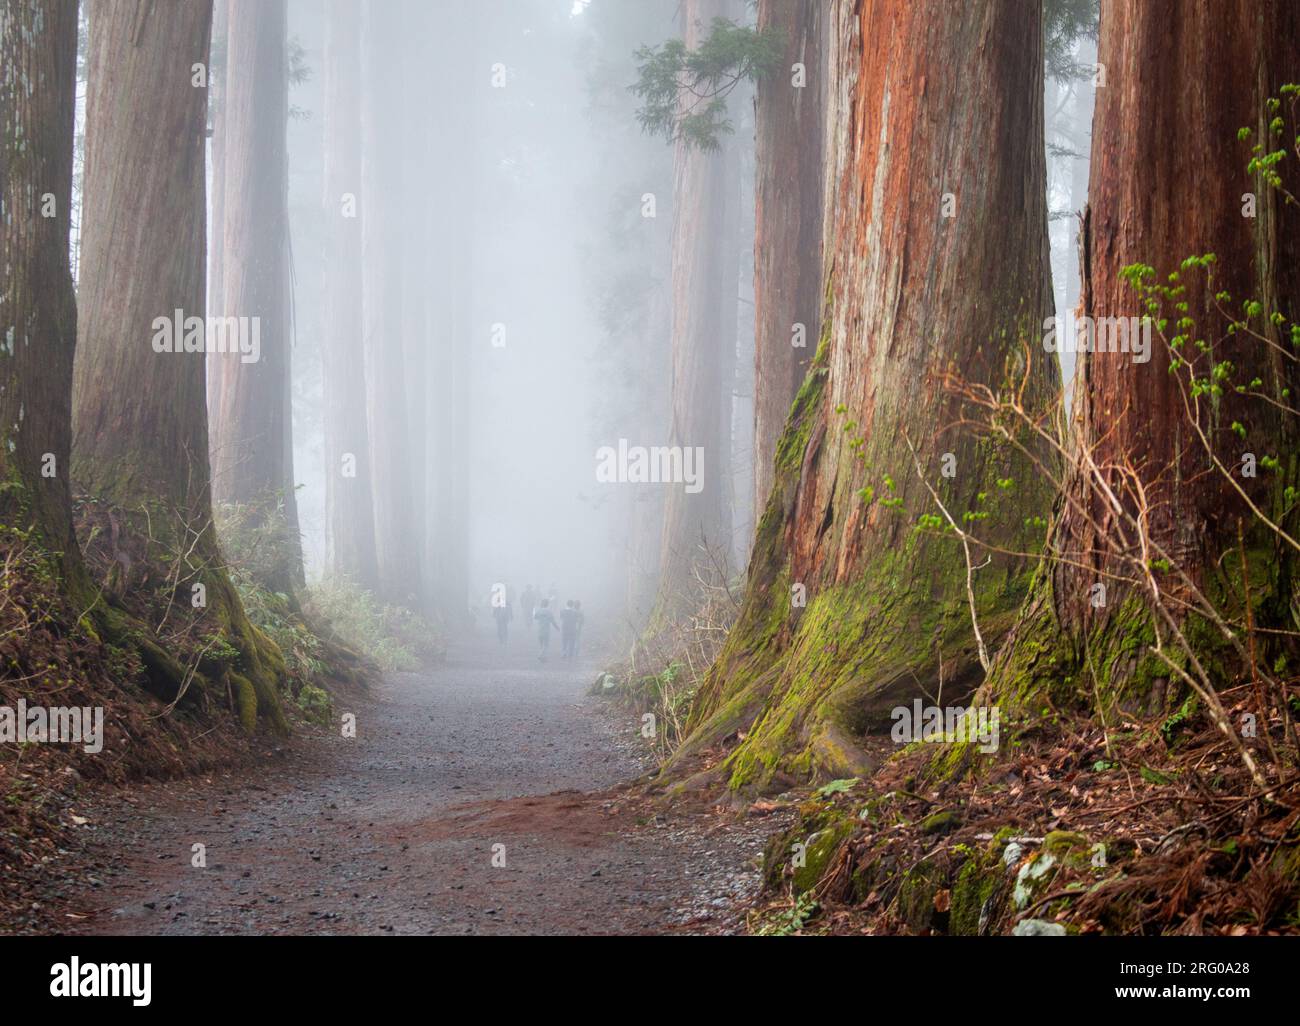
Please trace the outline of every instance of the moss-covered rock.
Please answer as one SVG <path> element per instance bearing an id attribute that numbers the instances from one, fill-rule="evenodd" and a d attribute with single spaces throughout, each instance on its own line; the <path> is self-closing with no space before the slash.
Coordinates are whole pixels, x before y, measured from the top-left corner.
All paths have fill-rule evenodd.
<path id="1" fill-rule="evenodd" d="M 778 889 L 788 877 L 796 895 L 816 887 L 842 847 L 856 831 L 858 822 L 846 806 L 816 800 L 805 802 L 800 808 L 800 820 L 788 829 L 770 838 L 764 852 L 763 873 L 765 886 L 769 889 Z"/>
<path id="2" fill-rule="evenodd" d="M 926 817 L 920 824 L 919 829 L 922 834 L 946 834 L 957 828 L 961 821 L 957 813 L 951 810 L 941 810 Z"/>

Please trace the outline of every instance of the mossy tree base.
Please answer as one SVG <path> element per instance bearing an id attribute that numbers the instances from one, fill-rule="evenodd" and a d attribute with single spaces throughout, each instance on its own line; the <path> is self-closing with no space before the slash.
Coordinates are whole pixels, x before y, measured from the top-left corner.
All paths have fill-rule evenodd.
<path id="1" fill-rule="evenodd" d="M 280 650 L 250 622 L 216 548 L 210 523 L 198 536 L 186 529 L 181 519 L 158 505 L 136 514 L 92 501 L 83 502 L 78 527 L 91 574 L 102 579 L 98 618 L 112 637 L 139 650 L 150 690 L 163 701 L 204 704 L 214 701 L 229 705 L 248 731 L 260 723 L 279 733 L 288 733 L 278 687 L 287 672 Z"/>
<path id="2" fill-rule="evenodd" d="M 800 487 L 826 433 L 826 352 L 823 346 L 794 405 L 779 447 L 776 484 L 758 529 L 744 607 L 722 653 L 702 687 L 688 727 L 689 736 L 664 771 L 672 778 L 692 771 L 703 753 L 734 745 L 723 766 L 730 787 L 764 790 L 803 780 L 865 775 L 874 767 L 862 740 L 867 734 L 889 733 L 891 710 L 920 696 L 935 704 L 954 705 L 968 698 L 984 677 L 971 621 L 963 554 L 957 539 L 914 530 L 903 511 L 877 507 L 858 515 L 873 519 L 876 544 L 851 577 L 809 586 L 806 606 L 794 601 L 794 569 L 803 541 L 795 536 Z M 984 642 L 993 647 L 1012 628 L 1029 588 L 1034 570 L 1030 560 L 999 560 L 974 575 L 973 589 Z M 969 488 L 996 493 L 994 479 L 1008 472 L 992 450 L 984 452 L 980 479 Z M 1014 542 L 1030 551 L 1042 542 L 1037 531 L 1025 527 Z M 1008 500 L 1007 519 L 1021 515 L 1017 499 Z M 1042 499 L 1035 489 L 1025 489 L 1032 502 Z"/>

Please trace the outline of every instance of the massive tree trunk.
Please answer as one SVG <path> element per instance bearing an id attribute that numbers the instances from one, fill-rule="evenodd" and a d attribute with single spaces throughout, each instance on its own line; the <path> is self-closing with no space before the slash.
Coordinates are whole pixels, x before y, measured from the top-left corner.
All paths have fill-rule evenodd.
<path id="1" fill-rule="evenodd" d="M 327 567 L 333 572 L 374 591 L 378 585 L 366 396 L 362 320 L 362 232 L 360 216 L 361 174 L 361 94 L 360 7 L 354 0 L 329 0 L 325 58 L 325 171 L 324 210 L 329 228 L 325 292 L 327 307 L 323 356 Z"/>
<path id="2" fill-rule="evenodd" d="M 72 370 L 76 333 L 76 310 L 69 260 L 78 15 L 77 0 L 4 0 L 0 5 L 0 160 L 0 326 L 0 523 L 6 528 L 33 532 L 35 540 L 58 564 L 62 581 L 86 580 L 72 526 L 69 475 Z"/>
<path id="3" fill-rule="evenodd" d="M 831 81 L 827 312 L 817 354 L 777 448 L 774 485 L 757 536 L 744 609 L 702 690 L 674 771 L 690 767 L 694 755 L 743 731 L 744 739 L 723 766 L 733 787 L 775 784 L 788 775 L 847 775 L 871 768 L 855 741 L 865 732 L 889 727 L 891 707 L 927 694 L 949 703 L 972 691 L 983 675 L 971 604 L 987 647 L 1007 631 L 1028 588 L 1033 561 L 976 548 L 969 575 L 955 532 L 921 527 L 918 518 L 944 516 L 929 488 L 960 527 L 977 515 L 981 537 L 1007 551 L 1026 551 L 1042 540 L 1024 521 L 1050 508 L 1050 493 L 1026 456 L 955 426 L 964 406 L 942 385 L 946 374 L 995 388 L 1014 383 L 1030 407 L 1043 407 L 1059 382 L 1054 360 L 1044 359 L 1037 332 L 1051 308 L 1045 191 L 1040 13 L 1036 0 L 945 6 L 942 17 L 914 0 L 838 0 L 830 11 L 836 58 Z"/>
<path id="4" fill-rule="evenodd" d="M 401 4 L 381 0 L 367 0 L 363 8 L 362 57 L 363 100 L 362 151 L 363 317 L 377 560 L 380 591 L 387 600 L 413 605 L 420 586 L 407 552 L 417 541 L 413 523 L 413 499 L 406 467 L 408 425 L 402 327 L 403 302 L 401 245 L 406 229 L 402 188 L 402 64 L 400 59 L 404 29 Z"/>
<path id="5" fill-rule="evenodd" d="M 1060 701 L 1082 700 L 1156 711 L 1181 691 L 1180 676 L 1150 651 L 1158 636 L 1172 659 L 1195 678 L 1198 664 L 1218 687 L 1242 671 L 1243 656 L 1215 626 L 1198 593 L 1245 639 L 1248 626 L 1294 630 L 1295 549 L 1250 511 L 1245 497 L 1295 538 L 1299 522 L 1284 490 L 1297 484 L 1294 400 L 1300 389 L 1295 358 L 1242 330 L 1230 332 L 1214 296 L 1224 290 L 1230 317 L 1242 317 L 1243 302 L 1258 299 L 1264 312 L 1251 322 L 1252 330 L 1289 349 L 1288 329 L 1267 323 L 1273 310 L 1292 318 L 1300 307 L 1300 215 L 1246 168 L 1252 142 L 1271 150 L 1286 144 L 1269 131 L 1266 99 L 1300 78 L 1300 9 L 1284 2 L 1196 0 L 1179 6 L 1175 17 L 1137 0 L 1112 0 L 1103 6 L 1098 60 L 1107 77 L 1096 98 L 1088 210 L 1083 229 L 1081 314 L 1094 319 L 1140 316 L 1149 309 L 1123 268 L 1142 263 L 1155 271 L 1149 282 L 1167 287 L 1174 272 L 1184 293 L 1161 302 L 1166 336 L 1187 335 L 1178 357 L 1196 363 L 1171 366 L 1171 349 L 1153 329 L 1149 362 L 1138 362 L 1130 352 L 1081 353 L 1076 377 L 1071 466 L 1052 550 L 1060 557 L 1035 593 L 990 679 L 990 700 L 1015 713 L 1035 714 L 1049 691 Z M 1249 639 L 1261 669 L 1294 648 L 1284 633 L 1264 633 Z M 1188 376 L 1212 380 L 1215 365 L 1226 370 L 1220 394 L 1193 400 Z M 1248 477 L 1247 457 L 1279 457 L 1281 466 Z M 1213 280 L 1183 260 L 1213 252 Z M 1253 129 L 1248 142 L 1236 140 L 1241 127 Z M 1247 216 L 1247 193 L 1254 198 L 1256 216 Z"/>
<path id="6" fill-rule="evenodd" d="M 228 0 L 225 90 L 222 109 L 224 137 L 222 174 L 224 223 L 216 225 L 222 249 L 223 290 L 218 314 L 247 322 L 260 339 L 260 353 L 254 363 L 213 353 L 209 372 L 213 490 L 216 503 L 247 507 L 236 523 L 265 533 L 254 570 L 260 583 L 274 591 L 290 594 L 302 581 L 302 563 L 291 455 L 290 351 L 286 122 L 288 110 L 286 0 Z"/>
<path id="7" fill-rule="evenodd" d="M 205 142 L 207 89 L 194 84 L 195 68 L 208 60 L 212 0 L 177 0 L 161 6 L 142 0 L 97 0 L 91 21 L 81 276 L 73 412 L 73 479 L 112 520 L 117 567 L 105 588 L 142 602 L 141 583 L 163 581 L 154 597 L 173 624 L 184 623 L 193 637 L 219 636 L 226 644 L 207 646 L 199 666 L 205 675 L 219 674 L 236 701 L 243 723 L 251 729 L 259 716 L 283 728 L 277 685 L 284 663 L 277 649 L 250 625 L 223 566 L 212 530 L 203 344 L 205 241 Z M 186 333 L 199 351 L 174 350 Z M 167 573 L 148 573 L 164 563 Z"/>
<path id="8" fill-rule="evenodd" d="M 672 255 L 672 419 L 667 445 L 703 452 L 700 489 L 690 493 L 682 483 L 666 483 L 658 592 L 651 629 L 671 621 L 692 607 L 696 571 L 712 574 L 712 558 L 730 551 L 729 488 L 723 451 L 731 442 L 718 408 L 723 389 L 724 350 L 735 345 L 736 246 L 728 243 L 729 205 L 737 202 L 736 164 L 730 141 L 718 151 L 706 152 L 679 139 L 675 153 Z M 713 19 L 731 15 L 731 0 L 686 0 L 682 9 L 684 43 L 693 50 L 708 34 Z"/>
<path id="9" fill-rule="evenodd" d="M 784 56 L 776 71 L 759 80 L 756 99 L 755 274 L 755 369 L 754 410 L 755 510 L 763 509 L 772 487 L 776 446 L 817 344 L 822 298 L 822 239 L 825 156 L 824 137 L 828 18 L 825 0 L 760 0 L 758 19 L 759 31 L 779 33 L 785 42 Z M 802 86 L 796 84 L 796 65 L 802 65 Z"/>

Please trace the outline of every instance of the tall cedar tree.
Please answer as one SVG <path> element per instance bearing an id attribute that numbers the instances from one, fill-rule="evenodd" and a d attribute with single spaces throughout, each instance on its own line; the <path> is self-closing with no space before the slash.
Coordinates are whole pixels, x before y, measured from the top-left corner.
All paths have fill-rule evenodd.
<path id="1" fill-rule="evenodd" d="M 763 509 L 772 487 L 775 451 L 795 396 L 804 379 L 818 340 L 822 294 L 822 243 L 825 147 L 823 143 L 826 95 L 828 10 L 823 0 L 759 0 L 758 31 L 777 34 L 785 53 L 775 72 L 759 78 L 755 105 L 757 178 L 755 189 L 755 374 L 754 412 L 755 510 Z M 802 82 L 795 84 L 796 66 L 802 66 Z"/>
<path id="2" fill-rule="evenodd" d="M 255 570 L 261 584 L 276 592 L 292 594 L 303 578 L 293 476 L 291 435 L 288 174 L 286 131 L 288 108 L 287 15 L 285 0 L 228 0 L 222 128 L 222 222 L 214 225 L 214 244 L 221 247 L 222 294 L 216 315 L 257 322 L 261 354 L 256 362 L 235 361 L 222 354 L 211 355 L 208 375 L 213 492 L 216 502 L 247 507 L 240 525 L 266 532 L 270 542 Z"/>
<path id="3" fill-rule="evenodd" d="M 1199 425 L 1190 419 L 1188 367 L 1171 372 L 1170 350 L 1156 334 L 1149 363 L 1122 352 L 1080 353 L 1076 382 L 1074 452 L 1088 452 L 1125 511 L 1120 515 L 1073 469 L 1052 546 L 1062 557 L 1028 602 L 1021 622 L 993 668 L 987 698 L 1011 712 L 1037 712 L 1047 691 L 1060 701 L 1113 702 L 1154 711 L 1179 698 L 1178 676 L 1150 652 L 1156 631 L 1170 636 L 1145 587 L 1135 589 L 1116 579 L 1135 575 L 1117 556 L 1138 543 L 1128 517 L 1138 512 L 1137 492 L 1145 492 L 1150 540 L 1173 558 L 1154 577 L 1197 658 L 1223 686 L 1242 674 L 1244 661 L 1215 629 L 1185 607 L 1198 589 L 1246 636 L 1244 609 L 1248 592 L 1257 658 L 1263 667 L 1294 651 L 1286 631 L 1293 630 L 1296 549 L 1260 523 L 1228 478 L 1294 538 L 1300 522 L 1285 490 L 1298 484 L 1294 458 L 1300 421 L 1284 410 L 1300 392 L 1296 358 L 1229 327 L 1214 294 L 1228 292 L 1232 317 L 1241 317 L 1244 301 L 1259 300 L 1262 310 L 1250 326 L 1287 350 L 1291 343 L 1267 315 L 1300 316 L 1300 213 L 1247 168 L 1252 142 L 1281 146 L 1268 127 L 1267 99 L 1300 78 L 1300 8 L 1271 0 L 1194 0 L 1168 12 L 1137 0 L 1111 0 L 1103 6 L 1098 59 L 1107 79 L 1096 95 L 1088 208 L 1080 241 L 1082 314 L 1095 319 L 1145 314 L 1144 298 L 1123 271 L 1134 264 L 1148 264 L 1160 285 L 1179 272 L 1186 312 L 1162 303 L 1171 338 L 1182 316 L 1196 322 L 1181 355 L 1196 359 L 1200 379 L 1216 364 L 1229 367 L 1220 397 L 1202 399 Z M 1245 454 L 1281 458 L 1278 470 L 1243 475 Z M 1185 258 L 1213 253 L 1212 280 L 1199 268 L 1179 270 Z M 1219 463 L 1216 468 L 1198 434 L 1199 426 Z M 1238 384 L 1274 400 L 1237 393 Z M 1252 130 L 1249 141 L 1237 140 L 1243 126 Z"/>
<path id="4" fill-rule="evenodd" d="M 697 569 L 711 572 L 710 559 L 703 546 L 720 555 L 731 551 L 729 484 L 722 447 L 730 445 L 730 406 L 722 410 L 723 370 L 735 348 L 737 261 L 733 232 L 730 246 L 728 227 L 737 224 L 729 208 L 738 203 L 738 165 L 733 144 L 725 139 L 720 150 L 705 150 L 680 137 L 675 149 L 672 255 L 672 416 L 668 445 L 703 450 L 702 489 L 689 494 L 681 483 L 669 486 L 665 497 L 658 596 L 650 628 L 666 624 L 688 610 Z M 684 0 L 682 37 L 688 50 L 696 49 L 716 18 L 727 18 L 732 12 L 731 0 Z M 689 93 L 681 102 L 690 105 Z"/>
<path id="5" fill-rule="evenodd" d="M 99 639 L 138 652 L 144 672 L 142 683 L 162 698 L 174 697 L 186 671 L 144 627 L 107 602 L 92 581 L 75 538 L 71 505 L 70 468 L 72 384 L 77 315 L 69 262 L 78 14 L 75 0 L 8 0 L 0 6 L 0 64 L 10 72 L 0 77 L 0 123 L 13 127 L 0 144 L 0 207 L 10 214 L 0 222 L 0 262 L 7 270 L 0 301 L 0 417 L 0 475 L 7 484 L 0 492 L 0 524 L 13 533 L 3 539 L 48 563 L 67 606 L 68 621 L 44 625 L 57 632 L 72 630 L 71 616 L 88 616 Z M 20 677 L 35 674 L 44 664 L 28 665 L 20 659 L 6 668 Z M 33 563 L 12 561 L 11 575 Z M 43 82 L 43 88 L 27 89 L 30 82 Z M 48 659 L 48 652 L 33 652 L 32 656 Z M 17 638 L 21 650 L 30 638 Z"/>
<path id="6" fill-rule="evenodd" d="M 425 367 L 428 377 L 429 472 L 421 499 L 429 512 L 421 521 L 427 542 L 428 592 L 437 611 L 454 625 L 466 616 L 469 587 L 469 479 L 471 367 L 474 239 L 475 177 L 482 167 L 476 130 L 476 88 L 465 88 L 483 72 L 477 61 L 479 26 L 501 10 L 476 4 L 458 4 L 440 21 L 437 33 L 440 59 L 432 63 L 433 92 L 461 95 L 457 103 L 436 105 L 431 128 L 441 151 L 459 155 L 457 160 L 444 161 L 429 200 L 430 238 L 439 240 L 430 254 L 428 327 L 433 348 Z"/>
<path id="7" fill-rule="evenodd" d="M 777 448 L 774 486 L 757 533 L 743 613 L 703 687 L 673 772 L 688 769 L 696 753 L 742 731 L 745 738 L 722 767 L 733 786 L 765 786 L 786 775 L 859 773 L 870 767 L 855 740 L 867 730 L 888 728 L 890 708 L 926 694 L 954 701 L 981 682 L 982 669 L 971 621 L 963 549 L 950 532 L 917 529 L 919 517 L 941 515 L 927 488 L 934 488 L 956 523 L 986 512 L 985 535 L 1005 550 L 1024 551 L 1042 543 L 1025 519 L 1046 513 L 1051 499 L 1029 460 L 1010 447 L 999 449 L 954 426 L 963 411 L 940 382 L 948 372 L 997 387 L 1014 382 L 1032 406 L 1043 406 L 1060 386 L 1055 360 L 1045 359 L 1035 334 L 1051 310 L 1042 130 L 1043 63 L 1039 0 L 965 4 L 945 9 L 943 18 L 912 0 L 841 0 L 829 11 L 835 58 L 829 90 L 828 308 L 818 351 Z M 970 575 L 978 620 L 988 646 L 1008 631 L 1029 585 L 1033 561 L 996 555 Z"/>
<path id="8" fill-rule="evenodd" d="M 211 180 L 211 220 L 209 226 L 207 297 L 210 315 L 222 311 L 224 288 L 224 266 L 221 228 L 224 224 L 226 127 L 225 123 L 226 69 L 230 0 L 214 0 L 214 17 L 209 69 L 209 102 L 211 123 L 209 157 Z"/>
<path id="9" fill-rule="evenodd" d="M 431 208 L 435 192 L 427 177 L 427 169 L 434 166 L 433 135 L 426 94 L 429 40 L 436 37 L 434 10 L 425 0 L 402 0 L 406 37 L 393 59 L 400 62 L 403 79 L 401 102 L 406 135 L 403 158 L 403 199 L 408 229 L 400 241 L 403 309 L 401 319 L 406 413 L 408 429 L 406 467 L 413 504 L 413 536 L 406 556 L 419 583 L 419 604 L 429 607 L 431 582 L 421 568 L 428 557 L 424 540 L 426 500 L 429 486 L 428 433 L 431 317 L 433 304 L 430 294 L 432 251 L 447 242 L 432 233 Z"/>
<path id="10" fill-rule="evenodd" d="M 5 269 L 0 292 L 0 481 L 0 522 L 7 528 L 34 532 L 39 545 L 58 558 L 61 578 L 86 580 L 72 526 L 69 469 L 72 367 L 76 335 L 76 306 L 69 264 L 69 230 L 71 205 L 78 4 L 73 0 L 5 0 L 0 9 L 0 138 L 0 264 Z"/>
<path id="11" fill-rule="evenodd" d="M 277 687 L 284 663 L 279 651 L 249 623 L 218 552 L 212 523 L 203 352 L 157 352 L 158 318 L 202 318 L 205 311 L 205 148 L 207 89 L 201 73 L 209 58 L 212 0 L 179 0 L 160 6 L 144 0 L 98 0 L 91 17 L 82 253 L 73 411 L 73 479 L 137 539 L 146 539 L 143 562 L 130 556 L 123 538 L 122 558 L 107 588 L 120 594 L 150 584 L 174 617 L 198 616 L 201 628 L 226 640 L 201 661 L 196 686 L 217 675 L 216 696 L 234 695 L 243 725 L 252 730 L 259 718 L 284 729 Z M 196 584 L 204 585 L 206 606 L 195 606 Z M 170 572 L 179 559 L 183 570 L 178 578 Z"/>
<path id="12" fill-rule="evenodd" d="M 403 78 L 400 56 L 404 31 L 401 4 L 383 0 L 366 0 L 363 6 L 362 47 L 362 199 L 363 323 L 376 545 L 380 591 L 387 600 L 411 605 L 420 588 L 416 567 L 407 556 L 409 546 L 416 543 L 411 477 L 406 471 L 408 428 L 402 325 L 403 297 L 400 242 L 406 231 L 402 185 L 403 124 L 400 116 Z"/>
<path id="13" fill-rule="evenodd" d="M 361 144 L 361 11 L 355 0 L 329 0 L 327 11 L 324 118 L 325 146 L 323 207 L 328 227 L 324 296 L 327 305 L 322 352 L 325 419 L 325 503 L 327 562 L 330 571 L 373 591 L 378 585 L 367 417 L 362 320 Z"/>

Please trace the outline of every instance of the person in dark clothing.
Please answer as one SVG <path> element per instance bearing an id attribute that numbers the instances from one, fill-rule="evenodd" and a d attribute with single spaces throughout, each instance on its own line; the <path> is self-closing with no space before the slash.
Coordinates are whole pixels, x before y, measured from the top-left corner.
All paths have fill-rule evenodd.
<path id="1" fill-rule="evenodd" d="M 573 658 L 576 654 L 578 613 L 573 600 L 569 600 L 560 615 L 561 625 L 562 658 Z"/>
<path id="2" fill-rule="evenodd" d="M 503 648 L 507 646 L 509 625 L 513 617 L 513 608 L 508 602 L 498 605 L 494 605 L 492 611 L 496 623 L 497 633 L 499 643 Z"/>
<path id="3" fill-rule="evenodd" d="M 543 599 L 534 612 L 534 620 L 538 628 L 539 652 L 539 661 L 546 661 L 549 651 L 550 633 L 552 629 L 559 629 L 560 625 L 549 608 L 547 600 Z"/>
<path id="4" fill-rule="evenodd" d="M 524 620 L 531 623 L 534 618 L 534 614 L 538 601 L 538 593 L 530 583 L 522 593 L 520 601 L 521 605 L 521 613 Z"/>

